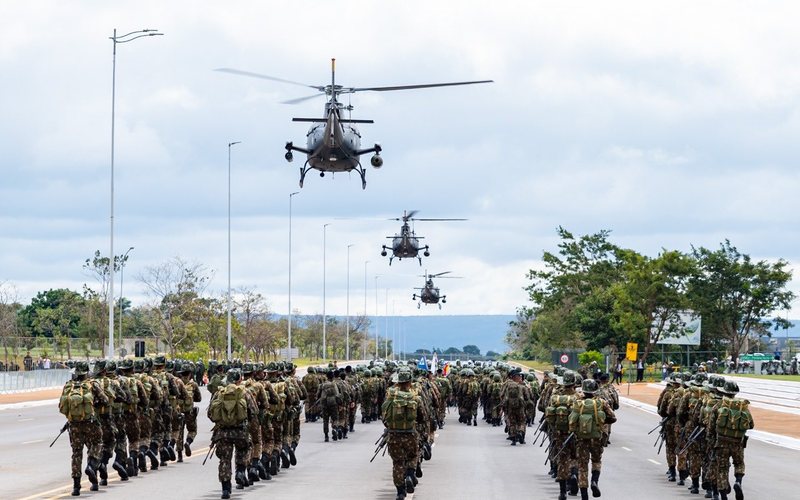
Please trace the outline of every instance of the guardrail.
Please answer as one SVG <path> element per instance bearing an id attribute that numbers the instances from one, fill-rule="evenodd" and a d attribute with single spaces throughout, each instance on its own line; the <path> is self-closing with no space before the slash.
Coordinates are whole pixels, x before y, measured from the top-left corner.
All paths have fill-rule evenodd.
<path id="1" fill-rule="evenodd" d="M 72 374 L 71 370 L 65 369 L 50 369 L 48 370 L 16 371 L 17 372 L 0 372 L 0 393 L 8 393 L 28 391 L 52 387 L 60 387 L 71 378 Z"/>

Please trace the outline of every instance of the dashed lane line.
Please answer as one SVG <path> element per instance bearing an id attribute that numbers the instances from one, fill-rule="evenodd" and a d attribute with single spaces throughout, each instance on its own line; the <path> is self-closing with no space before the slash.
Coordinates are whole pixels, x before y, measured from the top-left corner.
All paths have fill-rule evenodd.
<path id="1" fill-rule="evenodd" d="M 657 461 L 652 459 L 648 459 L 648 461 L 656 465 L 661 465 L 661 463 Z"/>
<path id="2" fill-rule="evenodd" d="M 33 444 L 38 443 L 45 441 L 42 439 L 38 439 L 40 440 L 35 440 L 23 442 L 21 444 L 25 445 L 29 444 Z"/>
<path id="3" fill-rule="evenodd" d="M 629 452 L 630 452 L 632 451 L 633 450 L 627 447 L 622 446 L 621 448 Z"/>

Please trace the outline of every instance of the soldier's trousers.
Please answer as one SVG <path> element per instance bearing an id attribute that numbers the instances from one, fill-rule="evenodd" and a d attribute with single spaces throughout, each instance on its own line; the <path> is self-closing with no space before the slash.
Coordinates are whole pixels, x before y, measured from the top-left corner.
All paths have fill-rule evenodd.
<path id="1" fill-rule="evenodd" d="M 701 474 L 704 457 L 703 449 L 704 445 L 701 439 L 698 439 L 689 446 L 687 454 L 688 469 L 691 477 L 695 479 L 699 478 Z"/>
<path id="2" fill-rule="evenodd" d="M 138 411 L 139 431 L 139 447 L 143 446 L 148 447 L 151 441 L 151 437 L 153 417 L 153 409 L 149 409 L 146 411 Z"/>
<path id="3" fill-rule="evenodd" d="M 112 417 L 114 422 L 115 432 L 115 441 L 114 448 L 115 452 L 127 456 L 127 430 L 126 417 L 124 413 L 120 412 L 121 413 L 114 413 Z"/>
<path id="4" fill-rule="evenodd" d="M 116 430 L 113 419 L 110 415 L 102 415 L 99 419 L 99 423 L 101 430 L 101 434 L 102 452 L 103 458 L 112 456 L 113 454 L 116 443 Z"/>
<path id="5" fill-rule="evenodd" d="M 161 406 L 152 409 L 153 413 L 152 419 L 151 434 L 151 442 L 155 442 L 160 444 L 163 440 L 165 435 L 165 417 L 163 409 Z"/>
<path id="6" fill-rule="evenodd" d="M 246 465 L 249 451 L 249 444 L 247 439 L 243 438 L 223 438 L 216 442 L 215 454 L 219 458 L 218 477 L 220 482 L 230 481 L 232 474 L 231 460 L 235 452 L 235 461 L 236 465 Z"/>
<path id="7" fill-rule="evenodd" d="M 69 438 L 72 451 L 71 462 L 71 478 L 80 478 L 83 470 L 82 463 L 83 451 L 84 445 L 87 449 L 87 458 L 95 458 L 99 459 L 102 451 L 101 440 L 102 431 L 98 422 L 94 420 L 81 422 L 71 422 L 69 428 Z"/>
<path id="8" fill-rule="evenodd" d="M 353 404 L 353 405 L 348 411 L 348 426 L 353 427 L 355 423 L 355 421 L 357 410 L 357 404 Z"/>
<path id="9" fill-rule="evenodd" d="M 278 420 L 273 420 L 273 428 L 271 450 L 274 452 L 278 452 L 282 449 L 284 428 L 284 422 L 282 418 Z"/>
<path id="10" fill-rule="evenodd" d="M 170 438 L 174 440 L 177 443 L 183 443 L 183 427 L 184 429 L 183 413 L 173 408 L 171 412 L 171 429 Z"/>
<path id="11" fill-rule="evenodd" d="M 415 469 L 417 464 L 417 456 L 419 448 L 418 442 L 418 438 L 415 432 L 404 433 L 390 432 L 388 438 L 388 452 L 392 460 L 392 475 L 394 486 L 403 486 L 406 471 Z"/>
<path id="12" fill-rule="evenodd" d="M 523 438 L 526 430 L 525 416 L 522 410 L 510 410 L 506 416 L 506 421 L 508 425 L 509 430 L 508 432 L 510 436 L 517 436 L 522 434 Z"/>
<path id="13" fill-rule="evenodd" d="M 192 410 L 184 413 L 184 420 L 186 432 L 187 433 L 186 437 L 194 440 L 197 434 L 197 417 L 198 413 L 197 408 L 192 408 Z"/>
<path id="14" fill-rule="evenodd" d="M 263 448 L 262 442 L 264 441 L 261 432 L 261 424 L 257 418 L 254 418 L 249 421 L 248 428 L 250 435 L 252 444 L 250 450 L 249 458 L 260 458 Z"/>
<path id="15" fill-rule="evenodd" d="M 137 452 L 140 439 L 140 424 L 136 413 L 131 413 L 129 412 L 124 414 L 123 422 L 125 427 L 125 432 L 128 439 L 128 454 L 132 452 Z"/>
<path id="16" fill-rule="evenodd" d="M 271 421 L 271 417 L 265 415 L 264 420 L 261 424 L 262 453 L 270 453 L 272 449 L 273 429 Z"/>
<path id="17" fill-rule="evenodd" d="M 570 473 L 570 469 L 574 464 L 573 453 L 574 439 L 561 451 L 569 434 L 565 432 L 554 431 L 551 435 L 551 445 L 550 452 L 551 460 L 555 462 L 557 466 L 557 480 L 568 480 Z M 556 457 L 559 452 L 562 453 Z"/>
<path id="18" fill-rule="evenodd" d="M 300 424 L 301 426 L 300 417 L 300 412 L 298 408 L 297 414 L 293 419 L 291 431 L 292 431 L 290 438 L 291 443 L 296 445 L 299 443 L 301 435 Z"/>
<path id="19" fill-rule="evenodd" d="M 348 410 L 347 406 L 343 404 L 338 406 L 337 411 L 337 416 L 335 426 L 340 427 L 346 427 L 348 424 Z"/>
<path id="20" fill-rule="evenodd" d="M 324 407 L 322 411 L 323 425 L 323 431 L 325 436 L 328 436 L 331 422 L 336 427 L 336 417 L 338 414 L 338 410 L 333 407 Z"/>
<path id="21" fill-rule="evenodd" d="M 576 444 L 577 452 L 578 484 L 580 488 L 588 488 L 588 471 L 589 459 L 592 462 L 591 471 L 600 471 L 602 465 L 601 461 L 604 448 L 603 443 L 604 439 L 600 439 L 582 440 L 578 440 Z"/>
<path id="22" fill-rule="evenodd" d="M 730 464 L 732 460 L 734 467 L 734 474 L 745 474 L 744 449 L 740 440 L 734 440 L 718 436 L 715 448 L 716 462 L 714 475 L 715 477 L 715 483 L 719 491 L 726 491 L 730 488 L 729 477 Z"/>
<path id="23" fill-rule="evenodd" d="M 675 440 L 676 452 L 680 450 L 685 444 L 685 440 L 690 434 L 691 429 L 687 426 L 683 426 L 678 423 L 674 425 Z M 676 466 L 679 471 L 683 471 L 688 470 L 687 458 L 688 450 L 680 454 L 676 454 Z M 683 434 L 683 442 L 681 439 L 681 434 Z"/>
<path id="24" fill-rule="evenodd" d="M 667 462 L 668 467 L 676 467 L 676 451 L 678 436 L 674 431 L 674 428 L 670 425 L 665 427 L 663 431 L 665 434 L 665 443 L 664 443 Z"/>

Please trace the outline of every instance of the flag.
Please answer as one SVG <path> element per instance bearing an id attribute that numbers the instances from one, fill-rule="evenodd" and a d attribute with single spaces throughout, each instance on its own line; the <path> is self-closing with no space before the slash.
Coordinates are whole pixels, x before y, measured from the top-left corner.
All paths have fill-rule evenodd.
<path id="1" fill-rule="evenodd" d="M 438 356 L 436 352 L 434 351 L 431 364 L 431 371 L 435 372 L 438 368 Z"/>
<path id="2" fill-rule="evenodd" d="M 427 370 L 428 368 L 427 362 L 425 356 L 421 356 L 418 363 L 418 368 L 422 370 Z"/>
<path id="3" fill-rule="evenodd" d="M 450 364 L 449 362 L 445 362 L 443 369 L 443 375 L 446 376 L 449 374 L 450 368 Z"/>

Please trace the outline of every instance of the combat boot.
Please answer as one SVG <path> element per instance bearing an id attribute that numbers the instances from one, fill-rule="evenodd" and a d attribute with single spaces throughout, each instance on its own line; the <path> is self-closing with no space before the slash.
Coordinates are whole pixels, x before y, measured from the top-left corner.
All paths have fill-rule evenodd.
<path id="1" fill-rule="evenodd" d="M 236 489 L 244 489 L 247 482 L 245 471 L 245 467 L 237 464 L 236 468 L 235 479 L 236 485 Z"/>
<path id="2" fill-rule="evenodd" d="M 591 473 L 591 480 L 590 485 L 592 492 L 592 496 L 596 498 L 602 496 L 598 485 L 600 473 L 600 471 L 594 471 L 594 469 Z"/>
<path id="3" fill-rule="evenodd" d="M 188 437 L 185 442 L 184 445 L 184 452 L 187 457 L 190 457 L 192 453 L 190 445 L 191 445 L 193 441 L 193 437 Z"/>
<path id="4" fill-rule="evenodd" d="M 569 491 L 569 496 L 577 496 L 579 490 L 578 483 L 578 473 L 577 468 L 573 467 L 570 470 L 570 475 L 568 479 Z"/>
<path id="5" fill-rule="evenodd" d="M 712 496 L 713 500 L 718 500 L 720 499 L 720 495 L 718 490 L 716 486 L 715 485 L 712 489 Z"/>
<path id="6" fill-rule="evenodd" d="M 118 473 L 121 481 L 128 481 L 129 477 L 126 470 L 125 463 L 126 465 L 126 460 L 122 457 L 119 451 L 114 458 L 114 460 L 112 464 L 112 468 Z"/>
<path id="7" fill-rule="evenodd" d="M 404 483 L 405 481 L 405 488 L 408 493 L 414 493 L 415 489 L 414 469 L 407 469 L 406 471 L 405 478 Z"/>
<path id="8" fill-rule="evenodd" d="M 129 458 L 127 461 L 127 467 L 126 471 L 129 477 L 134 477 L 138 476 L 138 453 L 132 450 L 129 454 Z"/>
<path id="9" fill-rule="evenodd" d="M 264 471 L 265 476 L 263 479 L 267 480 L 271 480 L 272 478 L 269 470 L 270 466 L 270 457 L 268 453 L 262 451 L 261 458 L 261 465 Z"/>
<path id="10" fill-rule="evenodd" d="M 166 463 L 169 461 L 170 457 L 168 452 L 165 447 L 162 446 L 159 451 L 160 461 L 160 466 L 165 467 L 169 464 Z"/>
<path id="11" fill-rule="evenodd" d="M 473 417 L 473 426 L 477 426 L 477 417 L 475 417 L 477 416 Z"/>
<path id="12" fill-rule="evenodd" d="M 231 481 L 227 480 L 229 481 L 224 481 L 220 484 L 222 484 L 222 491 L 221 498 L 224 499 L 230 499 L 231 491 Z"/>
<path id="13" fill-rule="evenodd" d="M 514 435 L 510 436 L 509 437 L 511 441 L 511 445 L 513 446 L 516 446 L 517 442 L 517 440 L 516 436 L 512 436 Z"/>
<path id="14" fill-rule="evenodd" d="M 396 486 L 397 492 L 396 500 L 404 500 L 406 497 L 406 490 L 405 486 Z"/>
<path id="15" fill-rule="evenodd" d="M 288 446 L 286 447 L 286 451 L 289 457 L 289 462 L 291 466 L 296 466 L 297 462 L 295 451 L 294 451 L 296 446 L 294 443 L 292 446 Z"/>
<path id="16" fill-rule="evenodd" d="M 143 473 L 148 471 L 146 460 L 147 460 L 146 454 L 147 452 L 147 447 L 143 445 L 139 447 L 138 458 L 138 465 L 139 471 Z"/>
<path id="17" fill-rule="evenodd" d="M 158 450 L 158 446 L 156 442 L 152 441 L 149 448 L 146 451 L 147 456 L 150 458 L 151 466 L 151 470 L 157 470 L 159 467 L 159 457 L 155 454 Z"/>
<path id="18" fill-rule="evenodd" d="M 692 478 L 692 484 L 690 488 L 690 493 L 695 494 L 699 494 L 699 478 Z"/>
<path id="19" fill-rule="evenodd" d="M 418 478 L 424 477 L 423 476 L 423 471 L 421 467 L 421 463 L 418 463 L 416 467 L 415 473 L 415 477 Z"/>
<path id="20" fill-rule="evenodd" d="M 688 470 L 679 470 L 678 473 L 678 485 L 682 486 L 685 485 L 685 480 L 689 475 L 689 474 Z"/>
<path id="21" fill-rule="evenodd" d="M 84 472 L 89 480 L 91 484 L 90 491 L 97 491 L 98 487 L 97 470 L 99 466 L 99 462 L 98 459 L 90 456 L 87 460 L 87 466 Z"/>
<path id="22" fill-rule="evenodd" d="M 107 486 L 107 481 L 108 477 L 107 470 L 107 466 L 106 464 L 101 462 L 98 467 L 99 485 L 102 486 Z"/>
<path id="23" fill-rule="evenodd" d="M 252 457 L 250 467 L 248 470 L 248 478 L 249 482 L 253 483 L 259 481 L 260 481 L 259 473 L 258 469 L 256 465 L 258 459 Z"/>
<path id="24" fill-rule="evenodd" d="M 278 473 L 279 469 L 279 456 L 277 451 L 273 451 L 272 454 L 270 464 L 270 474 L 275 477 Z"/>
<path id="25" fill-rule="evenodd" d="M 281 468 L 285 469 L 290 467 L 290 461 L 284 446 L 284 448 L 281 449 L 280 454 Z"/>
<path id="26" fill-rule="evenodd" d="M 177 448 L 177 461 L 178 463 L 182 463 L 183 461 L 183 448 L 182 446 Z"/>
<path id="27" fill-rule="evenodd" d="M 676 469 L 674 466 L 670 466 L 668 470 L 668 481 L 671 482 L 675 482 L 676 480 Z"/>
<path id="28" fill-rule="evenodd" d="M 518 439 L 519 443 L 522 444 L 526 444 L 525 441 L 525 433 L 520 433 Z"/>
<path id="29" fill-rule="evenodd" d="M 254 458 L 254 463 L 258 472 L 259 479 L 264 480 L 271 480 L 271 478 L 266 470 L 264 466 L 258 458 Z"/>
<path id="30" fill-rule="evenodd" d="M 727 493 L 728 492 L 720 490 L 719 492 L 720 496 L 720 500 L 728 500 Z"/>
<path id="31" fill-rule="evenodd" d="M 71 493 L 72 496 L 79 496 L 80 494 L 81 485 L 81 481 L 80 477 L 74 477 L 73 480 L 73 489 Z"/>
<path id="32" fill-rule="evenodd" d="M 743 478 L 744 474 L 735 474 L 736 481 L 733 486 L 734 491 L 736 500 L 743 500 L 744 498 L 741 482 L 742 483 Z"/>
<path id="33" fill-rule="evenodd" d="M 174 447 L 175 445 L 175 440 L 164 440 L 164 446 L 169 456 L 169 460 L 172 461 L 176 461 L 177 457 L 176 452 Z"/>
<path id="34" fill-rule="evenodd" d="M 342 439 L 347 439 L 348 430 L 347 426 L 346 426 L 341 429 L 342 435 Z"/>
<path id="35" fill-rule="evenodd" d="M 558 500 L 566 500 L 567 498 L 567 487 L 566 480 L 558 480 L 560 492 L 559 495 Z"/>
<path id="36" fill-rule="evenodd" d="M 581 500 L 588 500 L 588 488 L 582 487 L 581 489 L 580 487 Z"/>
<path id="37" fill-rule="evenodd" d="M 326 434 L 324 434 L 324 442 L 329 442 L 329 436 L 326 432 Z"/>

